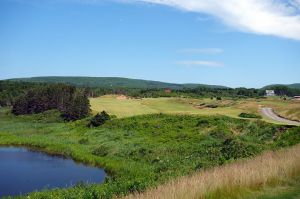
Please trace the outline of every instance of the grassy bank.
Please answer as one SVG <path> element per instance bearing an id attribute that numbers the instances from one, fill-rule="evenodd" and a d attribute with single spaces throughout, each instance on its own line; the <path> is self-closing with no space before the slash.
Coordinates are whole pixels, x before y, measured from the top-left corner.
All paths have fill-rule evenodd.
<path id="1" fill-rule="evenodd" d="M 59 119 L 59 113 L 52 111 L 41 114 L 17 117 L 10 114 L 9 109 L 0 109 L 0 145 L 18 145 L 34 147 L 49 153 L 60 154 L 78 161 L 103 168 L 111 175 L 102 185 L 79 185 L 66 189 L 45 190 L 41 192 L 31 193 L 29 198 L 110 198 L 116 195 L 125 195 L 132 192 L 140 192 L 178 177 L 192 174 L 199 171 L 239 159 L 249 157 L 260 153 L 265 150 L 275 149 L 300 143 L 299 127 L 287 127 L 270 124 L 259 121 L 252 121 L 236 119 L 222 116 L 211 116 L 169 115 L 163 114 L 145 115 L 112 120 L 97 128 L 87 128 L 88 118 L 80 121 L 65 123 Z"/>
<path id="2" fill-rule="evenodd" d="M 142 199 L 171 199 L 214 198 L 275 198 L 280 196 L 286 198 L 296 196 L 300 197 L 300 192 L 297 188 L 300 184 L 300 145 L 287 149 L 274 152 L 267 152 L 252 159 L 244 160 L 211 169 L 186 177 L 177 180 L 148 191 L 142 194 L 132 195 L 125 198 L 129 199 L 133 199 L 137 198 Z M 291 188 L 288 191 L 286 187 Z"/>

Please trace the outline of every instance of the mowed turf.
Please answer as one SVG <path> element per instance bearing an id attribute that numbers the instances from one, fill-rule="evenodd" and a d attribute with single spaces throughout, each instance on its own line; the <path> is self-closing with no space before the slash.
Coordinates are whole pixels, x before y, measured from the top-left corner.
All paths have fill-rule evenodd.
<path id="1" fill-rule="evenodd" d="M 243 110 L 235 107 L 222 105 L 216 108 L 200 107 L 196 106 L 202 103 L 211 103 L 213 104 L 222 102 L 216 102 L 216 100 L 204 99 L 204 100 L 181 98 L 146 98 L 140 99 L 124 98 L 112 95 L 95 98 L 90 98 L 91 108 L 94 113 L 99 112 L 105 110 L 110 114 L 115 115 L 120 118 L 124 117 L 128 117 L 138 115 L 157 113 L 178 114 L 187 114 L 210 115 L 224 115 L 237 118 L 238 116 Z"/>
<path id="2" fill-rule="evenodd" d="M 228 99 L 218 100 L 207 98 L 200 99 L 184 98 L 146 98 L 140 99 L 128 98 L 125 96 L 108 95 L 90 99 L 91 107 L 93 114 L 105 110 L 110 114 L 115 115 L 119 118 L 128 117 L 137 115 L 152 114 L 156 113 L 177 114 L 204 115 L 223 115 L 231 117 L 238 118 L 238 115 L 243 112 L 261 115 L 260 107 L 270 107 L 274 109 L 277 114 L 288 119 L 295 120 L 300 120 L 300 101 L 290 100 L 284 100 L 277 97 L 273 98 L 257 99 Z M 281 124 L 264 116 L 262 120 L 273 123 Z M 209 108 L 208 105 L 215 105 L 217 108 Z"/>

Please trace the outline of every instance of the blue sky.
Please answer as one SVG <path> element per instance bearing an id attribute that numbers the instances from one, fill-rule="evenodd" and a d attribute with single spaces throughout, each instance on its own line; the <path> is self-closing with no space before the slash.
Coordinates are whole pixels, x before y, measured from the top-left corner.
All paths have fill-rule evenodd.
<path id="1" fill-rule="evenodd" d="M 223 5 L 192 4 L 193 0 L 188 4 L 176 0 L 130 1 L 62 0 L 0 0 L 0 79 L 20 77 L 45 76 L 113 76 L 145 79 L 179 83 L 199 83 L 224 85 L 234 87 L 261 87 L 268 84 L 279 83 L 300 83 L 300 25 L 299 18 L 295 21 L 295 16 L 299 16 L 299 5 L 294 4 L 295 11 L 289 14 L 290 18 L 283 18 L 282 24 L 272 24 L 280 17 L 287 14 L 273 6 L 268 4 L 261 13 L 264 17 L 266 9 L 272 18 L 264 20 L 256 20 L 254 16 L 244 16 L 234 15 L 230 18 L 227 13 L 235 13 L 230 9 L 225 9 Z M 232 9 L 240 9 L 233 5 Z M 294 0 L 295 4 L 300 1 Z M 244 5 L 240 5 L 242 10 Z"/>

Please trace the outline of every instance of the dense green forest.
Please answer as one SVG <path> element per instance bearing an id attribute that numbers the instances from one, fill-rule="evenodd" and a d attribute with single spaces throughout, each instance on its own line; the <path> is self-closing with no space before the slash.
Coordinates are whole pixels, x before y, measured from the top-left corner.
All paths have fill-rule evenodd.
<path id="1" fill-rule="evenodd" d="M 41 113 L 46 111 L 55 109 L 59 110 L 62 114 L 61 116 L 66 120 L 74 120 L 81 119 L 85 117 L 89 114 L 90 108 L 88 97 L 86 91 L 82 89 L 78 89 L 74 86 L 63 84 L 51 84 L 53 85 L 36 86 L 33 88 L 29 88 L 25 93 L 21 92 L 14 100 L 12 104 L 12 112 L 16 115 L 20 115 L 37 113 Z"/>
<path id="2" fill-rule="evenodd" d="M 22 78 L 10 79 L 10 81 L 28 82 L 43 83 L 65 83 L 70 84 L 81 87 L 97 87 L 117 89 L 120 88 L 129 88 L 148 89 L 161 88 L 159 89 L 168 88 L 173 89 L 178 90 L 176 89 L 191 88 L 195 88 L 200 86 L 214 88 L 227 88 L 223 86 L 214 85 L 194 84 L 179 84 L 154 81 L 137 79 L 133 79 L 116 77 L 59 77 L 51 76 L 49 77 L 42 77 Z"/>
<path id="3" fill-rule="evenodd" d="M 30 89 L 42 86 L 47 84 L 41 83 L 23 82 L 18 82 L 4 81 L 0 81 L 0 106 L 11 106 L 14 102 L 17 97 L 23 94 L 24 94 Z"/>
<path id="4" fill-rule="evenodd" d="M 68 77 L 60 76 L 49 76 L 47 77 L 39 77 L 23 78 L 19 78 L 9 79 L 9 81 L 27 82 L 40 83 L 65 83 L 81 87 L 90 87 L 113 88 L 115 89 L 120 88 L 128 88 L 151 89 L 161 89 L 168 88 L 176 90 L 185 89 L 192 89 L 200 87 L 213 88 L 229 88 L 229 87 L 218 85 L 196 84 L 195 83 L 185 84 L 165 83 L 167 82 L 154 81 L 138 79 L 134 79 L 117 77 L 74 77 L 66 76 Z M 300 89 L 300 83 L 293 84 L 279 84 L 269 85 L 262 88 L 262 89 L 271 88 L 275 86 L 285 86 L 289 88 L 293 88 Z"/>

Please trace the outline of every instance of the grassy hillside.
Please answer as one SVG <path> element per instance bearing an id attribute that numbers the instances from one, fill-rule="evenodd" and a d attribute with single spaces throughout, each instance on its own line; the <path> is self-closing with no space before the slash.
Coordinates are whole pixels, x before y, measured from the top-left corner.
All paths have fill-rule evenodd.
<path id="1" fill-rule="evenodd" d="M 15 81 L 36 82 L 59 83 L 67 83 L 72 84 L 78 86 L 101 87 L 110 88 L 139 88 L 143 89 L 150 88 L 166 88 L 175 89 L 190 88 L 194 88 L 200 86 L 215 88 L 225 88 L 222 86 L 211 85 L 197 84 L 176 84 L 163 82 L 146 80 L 115 77 L 73 77 L 53 76 L 47 77 L 40 77 L 24 78 L 20 78 L 10 79 L 10 81 Z"/>
<path id="2" fill-rule="evenodd" d="M 97 128 L 87 128 L 88 119 L 67 123 L 59 120 L 58 113 L 52 111 L 40 114 L 16 117 L 10 114 L 8 109 L 0 109 L 0 145 L 20 145 L 32 147 L 51 153 L 63 155 L 88 164 L 104 168 L 109 173 L 110 178 L 100 185 L 78 185 L 74 187 L 65 189 L 46 190 L 30 194 L 30 198 L 110 198 L 115 195 L 125 195 L 132 192 L 145 190 L 150 187 L 165 183 L 172 179 L 226 163 L 238 159 L 252 156 L 266 150 L 279 148 L 299 143 L 299 127 L 290 128 L 257 121 L 242 120 L 219 116 L 204 117 L 200 116 L 173 115 L 159 114 L 138 116 L 112 120 Z"/>
<path id="3" fill-rule="evenodd" d="M 256 99 L 242 99 L 236 100 L 228 99 L 218 100 L 207 98 L 198 99 L 186 98 L 146 98 L 140 99 L 128 98 L 124 96 L 111 95 L 107 95 L 97 98 L 90 98 L 91 108 L 94 113 L 100 112 L 104 110 L 111 114 L 115 115 L 119 118 L 140 115 L 157 113 L 178 114 L 205 115 L 223 115 L 238 118 L 240 113 L 253 113 L 259 115 L 261 115 L 260 107 L 268 107 L 273 108 L 280 116 L 293 120 L 300 120 L 300 102 L 293 100 L 285 100 L 275 97 L 276 98 Z M 264 117 L 263 120 L 270 122 L 277 123 L 277 122 Z"/>
<path id="4" fill-rule="evenodd" d="M 167 184 L 140 194 L 127 196 L 126 199 L 179 199 L 202 198 L 214 198 L 223 199 L 232 198 L 230 199 L 251 198 L 271 199 L 280 198 L 300 198 L 300 145 L 283 150 L 267 152 L 252 159 L 245 160 L 197 173 L 191 176 L 184 177 L 175 181 L 170 182 Z"/>
<path id="5" fill-rule="evenodd" d="M 158 113 L 175 114 L 188 114 L 211 115 L 224 115 L 237 118 L 238 116 L 244 110 L 230 106 L 229 101 L 225 100 L 221 102 L 215 100 L 205 99 L 200 100 L 196 99 L 182 98 L 147 98 L 139 99 L 125 98 L 121 96 L 111 95 L 104 96 L 90 99 L 91 108 L 94 113 L 104 110 L 111 114 L 115 115 L 118 117 L 127 117 L 139 115 Z M 207 106 L 213 105 L 218 106 L 215 108 L 211 108 Z M 196 106 L 200 104 L 204 104 L 201 108 Z"/>

